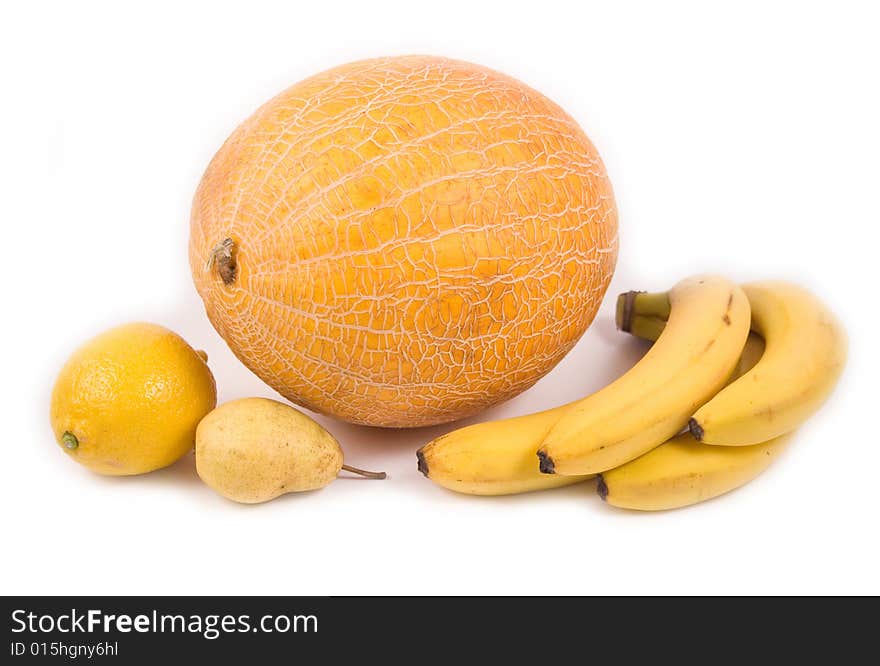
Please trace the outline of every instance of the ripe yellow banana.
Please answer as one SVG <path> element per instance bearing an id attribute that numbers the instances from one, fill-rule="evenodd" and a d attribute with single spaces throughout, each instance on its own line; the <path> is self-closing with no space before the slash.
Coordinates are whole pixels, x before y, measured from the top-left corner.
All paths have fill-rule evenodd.
<path id="1" fill-rule="evenodd" d="M 601 474 L 597 489 L 600 497 L 608 503 L 618 507 L 648 511 L 678 508 L 704 501 L 738 488 L 761 474 L 789 444 L 792 434 L 787 434 L 764 443 L 740 447 L 715 447 L 696 442 L 687 432 L 672 439 L 635 460 Z"/>
<path id="2" fill-rule="evenodd" d="M 677 436 L 641 457 L 612 470 L 602 473 L 597 488 L 600 497 L 616 507 L 643 510 L 660 510 L 676 508 L 706 500 L 739 487 L 761 473 L 788 443 L 790 435 L 759 445 L 744 447 L 711 447 L 695 442 L 688 432 Z M 755 367 L 763 354 L 765 341 L 755 333 L 750 331 L 744 348 L 730 381 L 732 383 Z M 665 325 L 665 320 L 659 317 L 633 314 L 630 331 L 648 340 L 656 339 Z"/>
<path id="3" fill-rule="evenodd" d="M 566 410 L 567 404 L 560 407 L 528 415 L 476 424 L 455 430 L 428 443 L 417 452 L 419 470 L 432 481 L 451 490 L 474 495 L 499 495 L 521 493 L 569 485 L 592 477 L 548 475 L 540 473 L 535 463 L 535 450 L 548 431 Z"/>
<path id="4" fill-rule="evenodd" d="M 668 292 L 668 319 L 662 333 L 641 361 L 616 381 L 597 392 L 572 404 L 548 432 L 538 453 L 540 470 L 547 474 L 578 475 L 602 472 L 630 461 L 658 446 L 680 431 L 694 412 L 724 386 L 736 366 L 749 331 L 750 311 L 747 297 L 736 284 L 718 276 L 698 276 L 681 281 Z M 662 304 L 664 298 L 657 293 L 650 298 Z"/>
<path id="5" fill-rule="evenodd" d="M 689 422 L 690 429 L 695 438 L 706 444 L 744 446 L 766 441 L 795 429 L 821 406 L 835 387 L 846 361 L 847 345 L 845 332 L 830 310 L 807 290 L 786 282 L 768 281 L 745 284 L 743 288 L 751 304 L 752 328 L 765 339 L 766 348 L 759 363 L 749 372 L 725 388 L 695 412 Z"/>

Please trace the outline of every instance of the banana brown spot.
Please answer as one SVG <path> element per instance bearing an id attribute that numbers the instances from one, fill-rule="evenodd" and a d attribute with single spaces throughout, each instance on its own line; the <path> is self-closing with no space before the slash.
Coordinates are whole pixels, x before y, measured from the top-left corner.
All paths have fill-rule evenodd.
<path id="1" fill-rule="evenodd" d="M 544 451 L 538 451 L 537 455 L 539 459 L 539 468 L 541 473 L 548 474 L 555 474 L 555 464 L 551 457 L 547 455 Z"/>
<path id="2" fill-rule="evenodd" d="M 729 297 L 724 315 L 723 314 L 722 320 L 727 326 L 731 326 L 731 320 L 729 314 L 733 304 L 734 298 L 734 293 L 730 291 Z"/>

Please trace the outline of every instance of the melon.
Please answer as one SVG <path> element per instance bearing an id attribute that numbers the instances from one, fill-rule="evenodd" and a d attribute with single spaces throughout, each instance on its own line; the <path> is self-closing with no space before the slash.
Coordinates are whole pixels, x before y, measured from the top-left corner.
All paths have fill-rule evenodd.
<path id="1" fill-rule="evenodd" d="M 461 419 L 521 393 L 554 367 L 573 346 L 593 320 L 611 278 L 617 257 L 617 215 L 611 185 L 598 153 L 578 124 L 554 102 L 517 80 L 482 66 L 439 57 L 409 56 L 358 61 L 321 73 L 294 85 L 270 100 L 235 130 L 211 161 L 195 193 L 191 216 L 189 256 L 195 284 L 214 327 L 246 366 L 287 399 L 308 409 L 359 424 L 392 427 L 426 426 Z"/>

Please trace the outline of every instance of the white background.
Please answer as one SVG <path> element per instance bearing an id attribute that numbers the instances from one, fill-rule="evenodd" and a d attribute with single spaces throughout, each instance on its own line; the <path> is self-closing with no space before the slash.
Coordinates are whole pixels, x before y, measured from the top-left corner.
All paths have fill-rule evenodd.
<path id="1" fill-rule="evenodd" d="M 0 592 L 125 594 L 600 593 L 880 593 L 878 531 L 880 457 L 876 294 L 880 213 L 880 19 L 870 3 L 736 3 L 721 11 L 708 3 L 414 2 L 249 2 L 237 3 L 23 3 L 0 10 L 0 188 L 0 274 L 3 286 L 0 488 Z M 658 514 L 627 513 L 602 505 L 591 485 L 496 500 L 459 496 L 436 487 L 416 472 L 414 449 L 453 426 L 407 431 L 372 430 L 320 419 L 343 443 L 350 463 L 388 471 L 387 482 L 341 479 L 321 491 L 248 508 L 223 500 L 198 480 L 191 455 L 171 468 L 138 478 L 101 478 L 71 463 L 54 444 L 48 422 L 48 397 L 55 374 L 74 347 L 106 327 L 130 320 L 150 320 L 169 326 L 209 353 L 222 398 L 274 394 L 235 360 L 208 322 L 190 279 L 186 253 L 189 203 L 202 171 L 227 134 L 257 106 L 283 88 L 317 71 L 358 58 L 417 51 L 473 60 L 516 76 L 554 98 L 579 121 L 599 148 L 614 184 L 620 213 L 621 249 L 616 276 L 596 323 L 558 368 L 523 395 L 479 418 L 517 415 L 568 401 L 606 384 L 636 360 L 640 347 L 612 328 L 613 294 L 630 288 L 663 289 L 689 273 L 712 269 L 742 280 L 780 276 L 807 284 L 832 305 L 851 332 L 848 370 L 830 404 L 805 426 L 786 457 L 748 487 L 697 507 Z"/>

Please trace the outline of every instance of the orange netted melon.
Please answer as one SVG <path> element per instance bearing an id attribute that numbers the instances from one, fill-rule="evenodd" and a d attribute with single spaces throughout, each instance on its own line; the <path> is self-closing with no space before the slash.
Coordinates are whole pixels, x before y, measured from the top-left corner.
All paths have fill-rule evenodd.
<path id="1" fill-rule="evenodd" d="M 296 404 L 355 423 L 397 427 L 425 426 L 460 419 L 520 393 L 546 374 L 572 347 L 592 321 L 611 278 L 617 255 L 617 217 L 612 189 L 598 153 L 576 122 L 552 101 L 517 80 L 481 66 L 438 57 L 412 56 L 357 61 L 308 78 L 273 98 L 236 129 L 209 164 L 193 200 L 189 254 L 193 276 L 211 322 L 239 358 L 274 389 Z"/>

